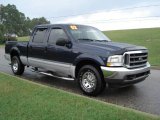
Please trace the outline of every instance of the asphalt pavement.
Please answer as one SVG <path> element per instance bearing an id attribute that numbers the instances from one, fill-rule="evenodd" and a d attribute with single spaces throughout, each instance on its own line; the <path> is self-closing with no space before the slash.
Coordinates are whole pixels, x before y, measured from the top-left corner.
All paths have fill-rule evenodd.
<path id="1" fill-rule="evenodd" d="M 130 108 L 149 113 L 153 114 L 160 115 L 160 70 L 151 70 L 151 73 L 149 77 L 144 81 L 127 88 L 116 89 L 106 88 L 104 92 L 98 96 L 92 98 L 97 99 L 106 102 Z M 82 93 L 77 85 L 74 81 L 68 81 L 51 77 L 47 76 L 37 73 L 31 71 L 31 68 L 26 68 L 25 72 L 24 73 L 21 77 L 31 81 L 38 82 L 38 83 L 64 90 L 78 94 L 82 94 Z M 0 71 L 13 75 L 10 66 L 4 57 L 4 47 L 0 47 Z"/>

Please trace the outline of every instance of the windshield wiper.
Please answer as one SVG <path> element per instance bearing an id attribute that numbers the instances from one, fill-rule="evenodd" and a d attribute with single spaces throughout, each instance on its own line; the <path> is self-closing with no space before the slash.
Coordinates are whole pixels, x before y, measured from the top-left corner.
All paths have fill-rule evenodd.
<path id="1" fill-rule="evenodd" d="M 97 40 L 94 42 L 110 42 L 107 40 Z"/>
<path id="2" fill-rule="evenodd" d="M 93 39 L 83 38 L 79 38 L 78 40 L 90 41 L 95 41 Z"/>
<path id="3" fill-rule="evenodd" d="M 107 40 L 99 40 L 86 38 L 79 38 L 78 40 L 90 41 L 99 42 L 110 42 Z"/>

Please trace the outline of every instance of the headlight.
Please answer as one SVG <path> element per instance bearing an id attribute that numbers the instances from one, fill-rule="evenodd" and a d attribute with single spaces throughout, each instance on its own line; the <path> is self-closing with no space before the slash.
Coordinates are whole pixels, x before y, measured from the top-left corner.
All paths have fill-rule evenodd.
<path id="1" fill-rule="evenodd" d="M 109 56 L 107 63 L 107 66 L 111 67 L 112 66 L 123 66 L 123 56 L 121 55 L 115 55 L 113 56 Z"/>

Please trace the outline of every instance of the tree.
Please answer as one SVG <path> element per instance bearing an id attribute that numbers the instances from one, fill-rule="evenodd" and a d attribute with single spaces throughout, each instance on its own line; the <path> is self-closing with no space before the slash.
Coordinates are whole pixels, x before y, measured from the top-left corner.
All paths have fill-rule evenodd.
<path id="1" fill-rule="evenodd" d="M 34 18 L 31 20 L 30 27 L 32 28 L 36 25 L 45 24 L 49 24 L 51 22 L 48 21 L 43 17 L 39 18 Z"/>
<path id="2" fill-rule="evenodd" d="M 2 23 L 2 9 L 3 5 L 0 4 L 0 44 L 4 42 L 4 36 L 3 36 L 5 29 L 5 27 Z"/>
<path id="3" fill-rule="evenodd" d="M 0 44 L 3 43 L 4 43 L 4 36 L 5 26 L 1 24 L 0 25 Z"/>
<path id="4" fill-rule="evenodd" d="M 18 9 L 17 9 L 15 5 L 11 5 L 9 4 L 5 6 L 1 5 L 0 6 L 0 40 L 3 39 L 3 35 L 8 33 L 13 34 L 13 33 L 18 35 L 19 36 L 24 36 L 29 35 L 29 34 L 31 30 L 35 25 L 44 24 L 49 24 L 50 22 L 51 21 L 47 21 L 44 17 L 39 18 L 35 18 L 31 19 L 29 17 L 25 17 L 25 14 L 21 12 L 20 13 Z"/>
<path id="5" fill-rule="evenodd" d="M 25 20 L 25 15 L 17 10 L 15 5 L 11 5 L 9 4 L 6 6 L 2 6 L 1 11 L 1 21 L 4 26 L 5 26 L 6 30 L 5 32 L 10 33 L 14 33 L 18 35 L 23 35 L 23 30 L 22 30 Z"/>

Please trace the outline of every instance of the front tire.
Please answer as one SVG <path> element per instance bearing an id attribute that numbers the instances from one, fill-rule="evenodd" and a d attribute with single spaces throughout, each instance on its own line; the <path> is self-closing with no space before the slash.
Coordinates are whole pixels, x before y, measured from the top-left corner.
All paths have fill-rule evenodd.
<path id="1" fill-rule="evenodd" d="M 101 75 L 99 70 L 95 67 L 91 65 L 87 65 L 83 66 L 79 71 L 78 76 L 78 82 L 81 89 L 84 93 L 84 94 L 94 96 L 98 95 L 99 93 L 103 91 L 106 85 L 106 84 Z"/>
<path id="2" fill-rule="evenodd" d="M 25 67 L 21 62 L 19 58 L 20 57 L 14 56 L 13 56 L 11 60 L 11 66 L 12 72 L 16 75 L 22 75 L 24 71 Z"/>

